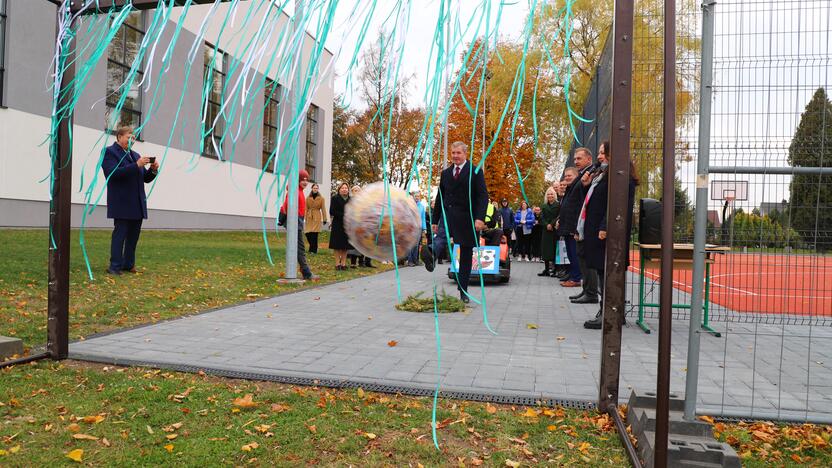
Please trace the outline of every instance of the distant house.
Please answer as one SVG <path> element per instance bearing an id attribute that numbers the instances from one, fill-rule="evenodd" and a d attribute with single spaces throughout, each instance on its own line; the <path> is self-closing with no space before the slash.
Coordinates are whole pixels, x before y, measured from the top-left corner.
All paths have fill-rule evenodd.
<path id="1" fill-rule="evenodd" d="M 719 212 L 716 210 L 709 210 L 707 214 L 707 221 L 715 227 L 713 228 L 721 228 L 721 223 L 719 215 Z"/>
<path id="2" fill-rule="evenodd" d="M 787 202 L 785 200 L 780 202 L 762 202 L 759 208 L 760 215 L 765 216 L 769 215 L 775 211 L 782 213 L 786 212 L 788 208 Z"/>

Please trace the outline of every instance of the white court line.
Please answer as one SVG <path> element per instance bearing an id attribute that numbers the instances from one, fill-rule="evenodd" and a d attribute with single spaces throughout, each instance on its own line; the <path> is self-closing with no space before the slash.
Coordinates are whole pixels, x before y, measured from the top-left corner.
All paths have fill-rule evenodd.
<path id="1" fill-rule="evenodd" d="M 762 294 L 749 291 L 724 285 L 711 281 L 711 286 L 717 287 L 734 291 L 744 294 L 763 298 L 770 297 L 781 297 L 791 299 L 820 300 L 825 300 L 832 299 L 832 296 L 796 295 L 772 294 Z M 649 271 L 645 271 L 645 276 L 650 276 L 652 280 L 658 280 L 660 276 Z M 674 280 L 673 283 L 687 289 L 691 289 L 691 285 Z M 712 278 L 719 276 L 735 276 L 751 274 L 755 274 L 757 273 L 737 273 L 712 276 Z M 638 274 L 638 270 L 631 266 L 631 271 Z M 763 273 L 766 274 L 779 274 L 777 273 Z M 713 293 L 711 297 L 713 300 Z"/>

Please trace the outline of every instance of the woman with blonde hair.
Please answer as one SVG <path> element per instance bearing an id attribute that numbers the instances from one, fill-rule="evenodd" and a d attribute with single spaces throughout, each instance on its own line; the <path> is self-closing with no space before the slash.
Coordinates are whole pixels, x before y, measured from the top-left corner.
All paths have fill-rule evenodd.
<path id="1" fill-rule="evenodd" d="M 316 183 L 312 185 L 310 194 L 306 199 L 305 232 L 306 237 L 309 244 L 308 252 L 314 254 L 318 253 L 318 237 L 323 228 L 328 222 L 328 217 L 324 198 L 319 194 L 319 185 Z"/>
<path id="2" fill-rule="evenodd" d="M 545 202 L 541 208 L 540 216 L 541 234 L 540 246 L 539 248 L 544 265 L 544 270 L 537 276 L 552 276 L 554 273 L 555 249 L 557 238 L 555 228 L 555 224 L 560 212 L 560 207 L 554 187 L 549 187 L 546 192 L 545 197 Z"/>

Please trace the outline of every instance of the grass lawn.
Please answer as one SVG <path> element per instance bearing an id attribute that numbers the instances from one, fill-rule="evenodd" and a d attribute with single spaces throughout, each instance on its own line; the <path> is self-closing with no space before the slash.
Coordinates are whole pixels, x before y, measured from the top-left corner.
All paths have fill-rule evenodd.
<path id="1" fill-rule="evenodd" d="M 70 339 L 76 339 L 96 333 L 170 318 L 298 289 L 305 286 L 277 284 L 284 271 L 284 235 L 278 239 L 272 232 L 269 239 L 274 266 L 268 263 L 261 232 L 193 232 L 143 231 L 137 251 L 137 274 L 126 274 L 116 277 L 105 274 L 109 259 L 110 230 L 86 230 L 86 243 L 95 280 L 89 280 L 78 240 L 78 231 L 73 231 L 71 250 Z M 0 230 L 0 335 L 20 337 L 27 347 L 43 345 L 46 341 L 48 231 L 44 230 Z M 391 267 L 375 263 L 379 269 L 362 268 L 336 273 L 331 250 L 321 249 L 317 255 L 309 255 L 311 268 L 320 278 L 314 285 L 372 274 Z M 326 236 L 320 244 L 326 246 L 328 241 Z"/>
<path id="2" fill-rule="evenodd" d="M 441 400 L 437 418 L 440 450 L 435 449 L 431 435 L 431 399 L 377 394 L 356 390 L 334 390 L 215 378 L 210 376 L 134 368 L 119 368 L 68 361 L 61 363 L 43 361 L 0 371 L 0 466 L 54 466 L 71 463 L 70 455 L 89 465 L 158 466 L 295 466 L 306 465 L 405 466 L 511 466 L 548 465 L 627 466 L 626 457 L 608 416 L 570 410 L 519 407 Z"/>

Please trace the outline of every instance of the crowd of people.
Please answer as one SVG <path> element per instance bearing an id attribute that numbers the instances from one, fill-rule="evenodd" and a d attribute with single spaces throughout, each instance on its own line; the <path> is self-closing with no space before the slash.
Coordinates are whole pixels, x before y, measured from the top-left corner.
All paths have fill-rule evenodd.
<path id="1" fill-rule="evenodd" d="M 565 168 L 561 180 L 546 189 L 543 206 L 529 206 L 526 200 L 521 200 L 516 212 L 505 197 L 498 203 L 489 198 L 483 171 L 473 170 L 467 159 L 467 144 L 457 141 L 451 145 L 451 165 L 442 171 L 436 197 L 429 207 L 418 191 L 412 194 L 422 221 L 420 240 L 404 261 L 406 266 L 416 266 L 422 261 L 429 271 L 448 257 L 448 238 L 460 247 L 460 264 L 457 279 L 461 300 L 468 302 L 467 286 L 471 268 L 473 248 L 483 237 L 488 245 L 499 245 L 504 236 L 515 261 L 544 263 L 539 276 L 557 278 L 563 288 L 581 288 L 569 298 L 574 304 L 600 304 L 603 297 L 607 228 L 608 164 L 611 157 L 609 142 L 601 143 L 595 159 L 590 149 L 582 147 L 575 150 L 573 157 L 574 165 Z M 101 168 L 108 179 L 108 217 L 114 220 L 110 261 L 107 272 L 114 275 L 135 271 L 135 252 L 143 219 L 147 218 L 144 184 L 154 181 L 160 166 L 153 157 L 141 156 L 131 149 L 135 138 L 131 127 L 121 127 L 116 133 L 116 141 L 105 153 Z M 352 197 L 360 192 L 360 187 L 341 182 L 327 207 L 317 184 L 313 183 L 308 196 L 304 192 L 310 182 L 308 172 L 300 170 L 298 184 L 298 264 L 304 279 L 316 279 L 307 262 L 305 238 L 310 255 L 319 253 L 319 233 L 329 224 L 331 230 L 329 248 L 334 251 L 336 271 L 359 267 L 374 268 L 373 261 L 352 247 L 344 227 L 345 210 Z M 628 193 L 629 213 L 626 232 L 630 234 L 635 191 L 639 179 L 631 162 Z M 583 323 L 586 328 L 601 329 L 602 304 L 595 317 Z M 280 224 L 285 225 L 288 203 L 288 195 L 280 211 Z"/>

